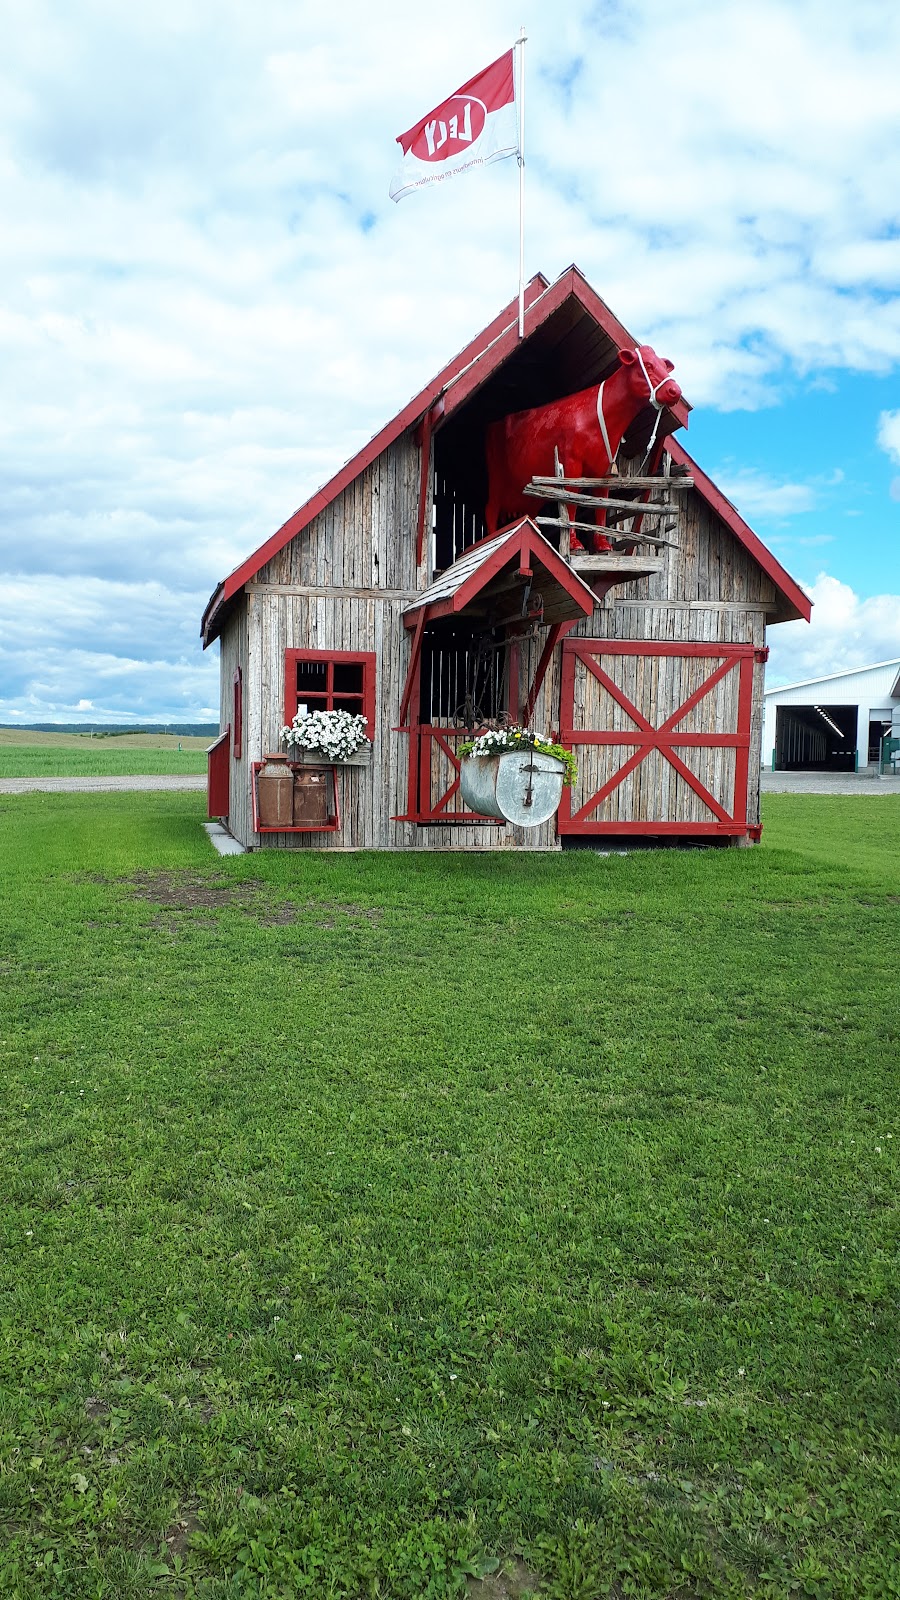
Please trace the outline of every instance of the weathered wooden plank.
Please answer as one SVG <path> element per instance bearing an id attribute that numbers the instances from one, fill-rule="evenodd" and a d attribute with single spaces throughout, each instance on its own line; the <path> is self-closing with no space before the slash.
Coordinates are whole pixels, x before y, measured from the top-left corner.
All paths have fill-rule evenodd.
<path id="1" fill-rule="evenodd" d="M 665 503 L 652 503 L 599 497 L 572 491 L 548 482 L 546 486 L 536 487 L 526 486 L 523 494 L 543 501 L 552 500 L 618 514 L 632 514 L 639 513 L 643 516 L 677 515 L 678 507 Z"/>
<path id="2" fill-rule="evenodd" d="M 540 516 L 533 519 L 539 528 L 545 527 L 570 531 L 585 531 L 595 534 L 603 534 L 608 537 L 613 537 L 624 543 L 639 544 L 677 548 L 673 542 L 660 535 L 650 535 L 643 532 L 636 534 L 626 531 L 618 531 L 611 528 L 606 529 L 594 523 L 587 523 L 575 520 L 565 520 Z"/>
<path id="3" fill-rule="evenodd" d="M 564 477 L 541 475 L 534 475 L 531 481 L 536 485 L 571 486 L 576 488 L 599 487 L 611 487 L 627 491 L 640 488 L 682 489 L 693 488 L 694 480 L 690 477 L 678 477 L 667 480 L 656 476 L 634 476 L 625 474 L 594 478 Z"/>
<path id="4" fill-rule="evenodd" d="M 572 552 L 571 566 L 577 574 L 612 574 L 637 577 L 659 572 L 665 563 L 665 557 L 647 556 L 630 556 L 607 552 L 591 553 Z"/>

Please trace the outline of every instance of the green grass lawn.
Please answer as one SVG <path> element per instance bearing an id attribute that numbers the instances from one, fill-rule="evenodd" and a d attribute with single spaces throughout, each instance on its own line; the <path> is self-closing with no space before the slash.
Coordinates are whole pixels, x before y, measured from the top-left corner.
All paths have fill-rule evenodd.
<path id="1" fill-rule="evenodd" d="M 144 734 L 91 737 L 87 734 L 46 733 L 0 728 L 0 778 L 29 777 L 64 777 L 201 774 L 206 772 L 206 752 L 211 740 L 205 737 Z"/>
<path id="2" fill-rule="evenodd" d="M 519 857 L 262 854 L 219 860 L 201 833 L 201 795 L 0 797 L 0 1057 L 3 1063 L 0 1240 L 0 1594 L 26 1597 L 424 1597 L 540 1594 L 553 1600 L 713 1596 L 873 1600 L 900 1595 L 897 1103 L 899 799 L 768 797 L 761 849 Z"/>

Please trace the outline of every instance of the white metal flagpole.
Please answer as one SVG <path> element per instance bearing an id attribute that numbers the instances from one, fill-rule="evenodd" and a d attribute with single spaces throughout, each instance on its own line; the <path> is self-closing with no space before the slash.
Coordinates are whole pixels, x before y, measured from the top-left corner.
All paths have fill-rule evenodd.
<path id="1" fill-rule="evenodd" d="M 525 56 L 524 48 L 526 40 L 525 29 L 522 25 L 516 45 L 518 52 L 518 77 L 517 90 L 518 112 L 518 146 L 517 155 L 519 170 L 519 302 L 518 335 L 520 339 L 524 337 L 524 291 L 525 287 L 524 268 L 524 201 L 525 155 L 524 135 L 525 119 L 525 72 L 524 68 Z"/>

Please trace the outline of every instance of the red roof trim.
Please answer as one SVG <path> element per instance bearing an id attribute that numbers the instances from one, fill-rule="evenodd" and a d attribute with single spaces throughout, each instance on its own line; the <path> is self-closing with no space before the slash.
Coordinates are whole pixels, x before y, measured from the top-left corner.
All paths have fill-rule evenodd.
<path id="1" fill-rule="evenodd" d="M 526 336 L 534 333 L 571 297 L 576 298 L 607 334 L 619 347 L 633 347 L 637 342 L 590 287 L 576 267 L 570 267 L 534 303 L 526 317 Z M 512 323 L 481 355 L 476 357 L 456 376 L 446 383 L 445 415 L 449 416 L 466 401 L 486 382 L 500 364 L 513 353 L 519 341 L 517 323 Z M 675 426 L 686 426 L 690 407 L 682 398 L 668 412 Z"/>
<path id="2" fill-rule="evenodd" d="M 417 421 L 439 396 L 442 390 L 472 362 L 485 353 L 510 326 L 517 327 L 518 299 L 512 301 L 416 396 L 288 520 L 221 583 L 210 598 L 203 616 L 202 632 L 204 648 L 217 636 L 216 620 L 219 610 L 276 554 L 323 510 L 407 428 Z M 547 291 L 548 283 L 542 274 L 536 274 L 525 288 L 526 311 Z"/>
<path id="3" fill-rule="evenodd" d="M 531 519 L 526 517 L 467 548 L 460 560 L 466 559 L 477 546 L 497 542 L 497 549 L 489 554 L 457 588 L 435 601 L 429 599 L 427 590 L 404 610 L 405 626 L 412 627 L 417 620 L 417 613 L 424 609 L 428 618 L 460 613 L 484 589 L 493 578 L 517 557 L 536 558 L 549 574 L 581 609 L 585 616 L 590 616 L 596 607 L 596 597 L 593 591 L 560 556 Z M 438 582 L 443 584 L 453 571 L 452 567 L 444 572 Z"/>
<path id="4" fill-rule="evenodd" d="M 465 402 L 515 349 L 518 343 L 518 300 L 511 301 L 417 396 L 301 508 L 217 587 L 206 606 L 201 629 L 204 648 L 217 636 L 221 610 L 259 570 L 322 511 L 408 427 L 415 423 L 444 391 L 449 391 L 445 404 L 447 416 Z M 572 295 L 619 346 L 633 346 L 636 341 L 573 264 L 550 286 L 542 274 L 536 274 L 525 288 L 526 337 L 537 330 Z M 683 399 L 669 413 L 674 426 L 686 425 L 690 407 Z"/>
<path id="5" fill-rule="evenodd" d="M 793 616 L 782 620 L 810 620 L 813 603 L 744 520 L 734 506 L 697 464 L 680 442 L 670 437 L 666 442 L 666 448 L 675 464 L 687 466 L 693 479 L 697 490 L 771 579 Z"/>

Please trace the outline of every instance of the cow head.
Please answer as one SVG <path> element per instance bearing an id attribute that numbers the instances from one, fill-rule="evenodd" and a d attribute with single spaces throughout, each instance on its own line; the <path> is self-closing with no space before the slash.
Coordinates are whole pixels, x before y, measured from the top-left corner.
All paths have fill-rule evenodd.
<path id="1" fill-rule="evenodd" d="M 619 360 L 622 366 L 630 370 L 631 386 L 634 393 L 648 399 L 653 398 L 660 406 L 671 406 L 677 402 L 683 392 L 675 379 L 668 376 L 674 369 L 674 364 L 669 360 L 660 358 L 650 346 L 619 350 Z"/>

